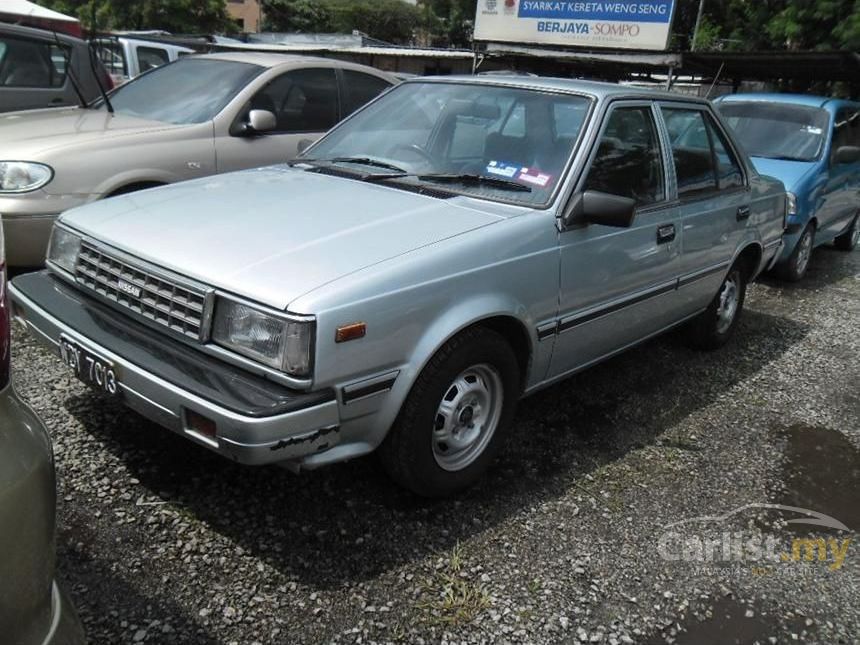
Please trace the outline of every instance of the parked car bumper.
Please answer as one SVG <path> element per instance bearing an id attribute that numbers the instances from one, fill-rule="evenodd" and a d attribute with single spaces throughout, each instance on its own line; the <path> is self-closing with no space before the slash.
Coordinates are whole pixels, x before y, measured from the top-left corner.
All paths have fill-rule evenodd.
<path id="1" fill-rule="evenodd" d="M 118 395 L 126 405 L 155 422 L 237 462 L 254 465 L 296 460 L 328 450 L 340 441 L 338 405 L 334 391 L 298 392 L 225 364 L 141 323 L 128 319 L 99 302 L 87 297 L 46 271 L 17 277 L 10 287 L 13 315 L 53 352 L 59 354 L 60 337 L 64 336 L 115 367 L 120 385 Z M 200 424 L 201 415 L 208 423 Z"/>
<path id="2" fill-rule="evenodd" d="M 86 203 L 89 197 L 85 195 L 71 195 L 65 196 L 51 195 L 41 190 L 18 195 L 0 196 L 0 217 L 3 221 L 6 244 L 6 259 L 8 265 L 18 267 L 32 267 L 44 265 L 49 240 L 53 225 L 59 214 L 66 210 Z"/>
<path id="3" fill-rule="evenodd" d="M 75 609 L 67 594 L 55 581 L 52 588 L 52 620 L 49 632 L 43 641 L 44 645 L 83 645 L 86 641 L 83 630 Z"/>
<path id="4" fill-rule="evenodd" d="M 0 624 L 4 637 L 3 642 L 41 642 L 45 645 L 81 645 L 86 642 L 76 611 L 62 588 L 53 580 L 54 566 L 55 480 L 50 436 L 44 424 L 28 405 L 19 398 L 11 385 L 0 390 L 0 444 L 4 453 L 0 458 L 0 471 L 6 479 L 0 486 L 0 540 L 5 560 L 0 566 L 3 583 L 18 590 L 0 607 Z"/>
<path id="5" fill-rule="evenodd" d="M 9 265 L 19 267 L 34 267 L 44 265 L 51 231 L 58 215 L 14 216 L 3 215 L 3 222 L 6 241 L 7 259 Z"/>

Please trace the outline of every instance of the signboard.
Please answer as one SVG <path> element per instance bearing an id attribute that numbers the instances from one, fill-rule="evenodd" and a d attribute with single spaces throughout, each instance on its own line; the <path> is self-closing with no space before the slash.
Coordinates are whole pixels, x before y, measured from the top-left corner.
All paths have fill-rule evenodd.
<path id="1" fill-rule="evenodd" d="M 646 0 L 607 2 L 536 0 L 478 0 L 474 40 L 531 44 L 564 45 L 582 47 L 663 50 L 668 46 L 676 0 Z"/>

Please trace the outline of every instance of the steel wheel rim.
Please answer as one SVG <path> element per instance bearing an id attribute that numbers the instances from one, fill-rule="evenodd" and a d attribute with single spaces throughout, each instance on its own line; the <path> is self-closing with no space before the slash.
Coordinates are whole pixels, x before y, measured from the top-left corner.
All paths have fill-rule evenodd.
<path id="1" fill-rule="evenodd" d="M 812 235 L 808 230 L 800 241 L 796 265 L 798 274 L 804 273 L 809 263 L 812 249 Z"/>
<path id="2" fill-rule="evenodd" d="M 731 273 L 724 283 L 719 294 L 719 305 L 717 311 L 717 332 L 721 334 L 725 333 L 731 326 L 736 316 L 738 310 L 740 289 L 739 279 L 735 273 Z"/>
<path id="3" fill-rule="evenodd" d="M 445 390 L 435 415 L 431 440 L 433 453 L 436 462 L 443 470 L 454 472 L 462 470 L 470 465 L 483 453 L 498 427 L 504 402 L 503 383 L 500 373 L 488 363 L 472 366 L 461 372 Z"/>

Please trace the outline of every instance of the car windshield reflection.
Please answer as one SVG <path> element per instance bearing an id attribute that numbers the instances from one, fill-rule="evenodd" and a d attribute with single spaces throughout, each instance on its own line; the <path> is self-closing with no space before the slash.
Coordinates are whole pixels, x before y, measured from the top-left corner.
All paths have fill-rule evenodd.
<path id="1" fill-rule="evenodd" d="M 442 178 L 448 188 L 478 197 L 536 205 L 548 202 L 563 175 L 588 115 L 591 99 L 582 96 L 482 84 L 408 82 L 396 88 L 327 135 L 307 153 L 307 160 L 344 160 L 347 164 L 360 165 L 363 159 L 373 166 L 392 166 L 403 170 L 402 176 L 392 173 L 384 179 L 433 183 Z M 511 190 L 512 183 L 529 190 Z M 500 181 L 484 181 L 481 177 Z"/>

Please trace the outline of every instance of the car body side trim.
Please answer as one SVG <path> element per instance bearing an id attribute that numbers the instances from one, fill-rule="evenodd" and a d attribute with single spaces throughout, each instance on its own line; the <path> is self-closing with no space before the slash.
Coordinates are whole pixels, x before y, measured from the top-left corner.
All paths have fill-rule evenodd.
<path id="1" fill-rule="evenodd" d="M 345 405 L 351 404 L 363 399 L 389 391 L 392 389 L 399 374 L 398 370 L 344 386 L 342 390 L 342 400 Z"/>
<path id="2" fill-rule="evenodd" d="M 581 325 L 602 317 L 608 315 L 658 296 L 677 290 L 678 280 L 674 278 L 672 281 L 657 286 L 642 292 L 607 305 L 602 306 L 584 312 L 561 318 L 558 325 L 558 333 L 560 334 Z"/>
<path id="3" fill-rule="evenodd" d="M 680 277 L 678 284 L 679 288 L 687 285 L 710 276 L 716 273 L 722 272 L 728 269 L 731 263 L 729 262 L 724 262 Z"/>

